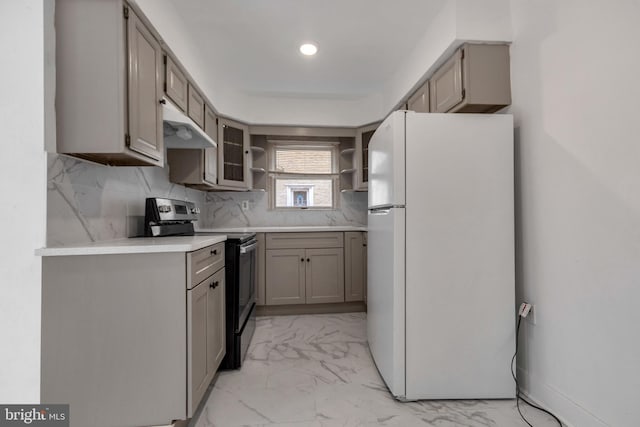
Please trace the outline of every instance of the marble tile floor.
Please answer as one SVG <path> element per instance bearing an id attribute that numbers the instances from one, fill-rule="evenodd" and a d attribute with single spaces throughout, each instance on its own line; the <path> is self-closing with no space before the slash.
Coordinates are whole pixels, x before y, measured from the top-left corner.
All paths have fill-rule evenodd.
<path id="1" fill-rule="evenodd" d="M 517 413 L 514 400 L 423 401 L 402 403 L 392 398 L 375 367 L 366 343 L 366 313 L 351 313 L 347 314 L 258 317 L 257 328 L 244 364 L 240 370 L 221 372 L 200 416 L 195 422 L 195 427 L 265 426 L 314 427 L 396 426 L 479 427 L 489 426 L 506 427 L 526 426 Z M 523 412 L 536 427 L 557 426 L 550 418 L 526 407 Z"/>

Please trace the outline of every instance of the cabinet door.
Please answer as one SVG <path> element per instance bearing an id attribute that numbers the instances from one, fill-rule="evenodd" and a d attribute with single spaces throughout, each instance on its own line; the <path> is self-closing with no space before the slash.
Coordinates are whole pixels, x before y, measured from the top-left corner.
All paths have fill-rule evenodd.
<path id="1" fill-rule="evenodd" d="M 344 252 L 342 248 L 332 248 L 328 249 L 306 249 L 306 275 L 305 279 L 306 289 L 306 304 L 319 303 L 333 303 L 345 301 L 344 286 Z"/>
<path id="2" fill-rule="evenodd" d="M 213 275 L 207 282 L 209 287 L 208 292 L 208 316 L 207 361 L 207 372 L 211 379 L 212 379 L 226 353 L 225 324 L 225 269 L 223 268 Z"/>
<path id="3" fill-rule="evenodd" d="M 408 100 L 407 109 L 413 111 L 421 113 L 429 113 L 429 82 L 427 81 L 420 87 L 417 90 Z"/>
<path id="4" fill-rule="evenodd" d="M 218 141 L 217 134 L 217 119 L 215 114 L 212 108 L 207 104 L 205 104 L 205 108 L 204 129 L 206 134 L 214 141 Z"/>
<path id="5" fill-rule="evenodd" d="M 464 99 L 464 93 L 462 83 L 462 50 L 458 50 L 451 58 L 436 71 L 429 81 L 430 99 L 430 103 L 431 111 L 435 113 L 444 113 L 449 111 Z"/>
<path id="6" fill-rule="evenodd" d="M 256 237 L 258 242 L 257 259 L 257 274 L 258 276 L 256 282 L 257 290 L 256 288 L 257 301 L 257 305 L 265 305 L 265 279 L 266 279 L 265 275 L 266 267 L 265 263 L 266 261 L 265 256 L 266 258 L 265 233 L 257 233 Z"/>
<path id="7" fill-rule="evenodd" d="M 208 148 L 204 150 L 204 181 L 212 185 L 216 185 L 217 181 L 217 148 Z"/>
<path id="8" fill-rule="evenodd" d="M 236 187 L 240 189 L 249 189 L 248 174 L 248 163 L 250 143 L 248 126 L 239 123 L 224 119 L 218 119 L 218 171 L 219 169 L 218 183 L 223 186 L 227 186 Z"/>
<path id="9" fill-rule="evenodd" d="M 157 160 L 163 160 L 162 114 L 160 101 L 162 90 L 162 52 L 158 42 L 131 9 L 127 21 L 128 61 L 128 98 L 129 106 L 128 110 L 129 144 L 130 149 Z"/>
<path id="10" fill-rule="evenodd" d="M 178 66 L 174 62 L 171 57 L 167 55 L 165 58 L 165 93 L 178 107 L 184 111 L 187 111 L 188 95 L 188 82 L 186 76 Z"/>
<path id="11" fill-rule="evenodd" d="M 357 170 L 355 174 L 355 183 L 354 187 L 356 190 L 365 191 L 368 189 L 368 149 L 371 138 L 380 123 L 358 129 L 356 136 L 356 150 Z"/>
<path id="12" fill-rule="evenodd" d="M 345 232 L 345 301 L 364 301 L 364 264 L 365 252 L 362 232 Z"/>
<path id="13" fill-rule="evenodd" d="M 266 250 L 266 305 L 293 304 L 305 304 L 305 249 L 277 249 L 277 250 Z"/>
<path id="14" fill-rule="evenodd" d="M 368 261 L 368 235 L 365 231 L 363 234 L 363 264 L 363 299 L 366 304 L 367 300 L 367 289 L 368 285 L 367 281 Z"/>
<path id="15" fill-rule="evenodd" d="M 209 282 L 206 280 L 188 292 L 187 304 L 188 328 L 188 389 L 189 393 L 188 398 L 188 409 L 191 414 L 198 405 L 208 386 L 211 379 L 207 367 L 207 347 L 209 316 Z"/>
<path id="16" fill-rule="evenodd" d="M 190 84 L 188 86 L 188 115 L 200 128 L 204 129 L 205 125 L 205 112 L 204 99 L 196 89 Z"/>

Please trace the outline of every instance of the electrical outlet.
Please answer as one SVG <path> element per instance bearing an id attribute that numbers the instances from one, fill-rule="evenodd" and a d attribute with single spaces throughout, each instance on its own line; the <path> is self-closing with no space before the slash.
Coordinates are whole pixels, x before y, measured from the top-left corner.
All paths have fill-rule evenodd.
<path id="1" fill-rule="evenodd" d="M 245 200 L 241 202 L 241 207 L 242 211 L 247 211 L 249 208 L 249 201 L 247 200 Z"/>
<path id="2" fill-rule="evenodd" d="M 530 324 L 535 325 L 536 325 L 537 321 L 537 312 L 536 305 L 532 304 L 531 307 L 530 311 L 526 319 L 527 319 Z"/>

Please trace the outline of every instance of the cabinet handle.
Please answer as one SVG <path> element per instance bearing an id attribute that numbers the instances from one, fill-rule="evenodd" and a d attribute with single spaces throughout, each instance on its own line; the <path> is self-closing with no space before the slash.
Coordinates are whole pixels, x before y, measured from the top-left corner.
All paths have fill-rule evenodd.
<path id="1" fill-rule="evenodd" d="M 217 249 L 214 249 L 210 251 L 210 254 L 213 255 L 217 255 L 218 252 Z"/>
<path id="2" fill-rule="evenodd" d="M 250 151 L 245 151 L 245 154 L 248 154 L 249 152 Z"/>
<path id="3" fill-rule="evenodd" d="M 219 282 L 217 281 L 215 281 L 210 284 L 210 288 L 215 289 L 219 284 Z"/>
<path id="4" fill-rule="evenodd" d="M 165 99 L 161 99 L 160 98 L 159 103 L 164 105 L 165 103 L 166 105 L 166 101 Z"/>
<path id="5" fill-rule="evenodd" d="M 301 262 L 304 262 L 304 258 L 301 258 Z"/>
<path id="6" fill-rule="evenodd" d="M 310 258 L 306 258 L 308 259 L 305 261 L 310 262 Z"/>

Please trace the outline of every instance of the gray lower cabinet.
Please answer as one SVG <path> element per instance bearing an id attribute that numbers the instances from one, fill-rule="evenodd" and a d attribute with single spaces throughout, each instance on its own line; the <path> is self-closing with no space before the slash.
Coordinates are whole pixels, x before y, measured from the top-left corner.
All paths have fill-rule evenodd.
<path id="1" fill-rule="evenodd" d="M 223 268 L 188 292 L 187 305 L 187 344 L 190 361 L 188 368 L 189 393 L 187 406 L 190 416 L 194 413 L 203 397 L 221 362 L 226 350 L 225 329 L 225 269 Z"/>
<path id="2" fill-rule="evenodd" d="M 311 233 L 267 233 L 265 239 L 266 243 L 265 270 L 265 305 L 307 304 L 344 302 L 344 232 L 313 232 Z"/>
<path id="3" fill-rule="evenodd" d="M 344 253 L 343 248 L 327 248 L 325 249 L 307 249 L 305 252 L 306 262 L 305 271 L 306 273 L 305 278 L 306 304 L 323 303 L 336 303 L 345 301 L 344 274 Z"/>
<path id="4" fill-rule="evenodd" d="M 430 111 L 436 113 L 456 112 L 477 113 L 491 113 L 511 104 L 509 45 L 465 44 L 433 74 L 429 81 Z"/>
<path id="5" fill-rule="evenodd" d="M 266 305 L 306 304 L 306 297 L 305 279 L 306 275 L 305 254 L 305 249 L 272 249 L 266 251 Z"/>
<path id="6" fill-rule="evenodd" d="M 265 278 L 266 270 L 266 256 L 265 237 L 265 233 L 257 233 L 256 236 L 258 242 L 257 261 L 257 274 L 258 276 L 256 282 L 257 289 L 256 290 L 257 301 L 256 304 L 259 305 L 265 305 L 266 301 L 265 294 L 266 286 L 265 288 L 266 276 Z"/>
<path id="7" fill-rule="evenodd" d="M 349 302 L 354 301 L 364 301 L 365 297 L 366 251 L 363 232 L 345 232 L 345 301 Z"/>
<path id="8" fill-rule="evenodd" d="M 57 152 L 112 165 L 149 165 L 164 166 L 161 99 L 163 95 L 163 56 L 156 32 L 123 1 L 109 0 L 94 2 L 59 0 L 56 4 L 56 80 Z"/>
<path id="9" fill-rule="evenodd" d="M 144 425 L 166 425 L 172 421 L 191 418 L 225 353 L 225 329 L 224 242 L 193 253 L 163 253 L 59 256 L 43 257 L 41 369 L 41 402 L 69 403 L 73 415 L 70 420 L 71 427 L 104 427 Z"/>

